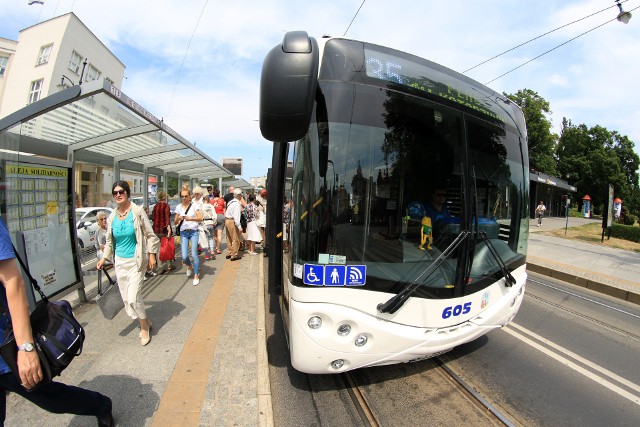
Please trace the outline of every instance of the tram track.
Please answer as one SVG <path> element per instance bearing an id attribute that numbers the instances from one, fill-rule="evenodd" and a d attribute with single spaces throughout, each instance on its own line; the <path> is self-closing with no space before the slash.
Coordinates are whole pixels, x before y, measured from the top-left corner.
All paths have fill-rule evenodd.
<path id="1" fill-rule="evenodd" d="M 450 368 L 442 358 L 438 356 L 429 360 L 433 365 L 433 369 L 440 370 L 443 375 L 449 379 L 449 382 L 454 384 L 456 391 L 465 397 L 468 401 L 472 402 L 495 422 L 495 425 L 502 425 L 510 427 L 517 425 L 510 420 L 498 409 L 494 406 L 469 384 L 465 381 Z M 357 376 L 357 371 L 352 371 L 341 374 L 342 379 L 356 409 L 359 414 L 364 425 L 368 427 L 376 427 L 384 425 L 376 415 L 374 407 L 374 402 L 369 402 L 365 392 L 358 383 Z"/>
<path id="2" fill-rule="evenodd" d="M 565 305 L 557 303 L 543 297 L 534 294 L 529 291 L 525 291 L 525 295 L 534 300 L 580 318 L 600 327 L 604 328 L 610 331 L 615 332 L 625 337 L 640 341 L 640 335 L 634 333 L 598 319 L 570 308 Z M 555 291 L 580 298 L 597 304 L 608 309 L 616 311 L 622 314 L 634 317 L 638 317 L 638 316 L 593 300 L 583 297 L 572 292 L 566 291 L 557 287 L 529 278 L 528 281 Z"/>
<path id="3" fill-rule="evenodd" d="M 484 398 L 472 387 L 459 376 L 449 367 L 446 364 L 439 356 L 434 358 L 435 363 L 447 373 L 452 380 L 458 384 L 461 388 L 465 390 L 469 397 L 473 399 L 477 404 L 479 406 L 490 413 L 505 426 L 512 427 L 515 425 L 501 412 Z"/>

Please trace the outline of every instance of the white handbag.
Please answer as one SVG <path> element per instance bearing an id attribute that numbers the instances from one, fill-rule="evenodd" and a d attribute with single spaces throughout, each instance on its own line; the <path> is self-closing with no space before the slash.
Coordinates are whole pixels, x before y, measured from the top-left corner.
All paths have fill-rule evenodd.
<path id="1" fill-rule="evenodd" d="M 198 229 L 199 238 L 198 242 L 200 247 L 204 249 L 210 248 L 209 247 L 208 236 L 208 232 L 203 226 L 199 226 Z"/>

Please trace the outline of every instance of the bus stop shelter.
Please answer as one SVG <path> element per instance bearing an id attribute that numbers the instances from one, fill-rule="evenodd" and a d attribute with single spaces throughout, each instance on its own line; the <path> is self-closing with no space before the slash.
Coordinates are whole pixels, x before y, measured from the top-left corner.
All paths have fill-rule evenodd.
<path id="1" fill-rule="evenodd" d="M 133 180 L 132 192 L 142 195 L 146 206 L 150 177 L 153 177 L 158 189 L 167 189 L 167 177 L 177 177 L 179 186 L 186 181 L 192 186 L 201 181 L 217 182 L 222 190 L 224 178 L 236 182 L 234 175 L 106 80 L 97 80 L 81 85 L 72 86 L 29 105 L 0 120 L 0 212 L 18 250 L 26 258 L 33 275 L 44 281 L 45 294 L 54 295 L 73 288 L 82 288 L 83 263 L 77 249 L 75 215 L 78 182 L 84 182 L 96 192 L 91 201 L 104 203 L 111 198 L 111 184 L 118 179 Z"/>
<path id="2" fill-rule="evenodd" d="M 178 181 L 189 180 L 191 184 L 198 180 L 219 180 L 233 178 L 233 174 L 177 133 L 167 125 L 107 81 L 102 80 L 73 86 L 30 105 L 0 120 L 0 145 L 4 154 L 19 153 L 63 160 L 73 163 L 84 162 L 111 168 L 114 181 L 120 179 L 121 171 L 142 172 L 141 182 L 148 183 L 150 175 L 158 177 L 165 189 L 168 176 L 178 177 Z"/>

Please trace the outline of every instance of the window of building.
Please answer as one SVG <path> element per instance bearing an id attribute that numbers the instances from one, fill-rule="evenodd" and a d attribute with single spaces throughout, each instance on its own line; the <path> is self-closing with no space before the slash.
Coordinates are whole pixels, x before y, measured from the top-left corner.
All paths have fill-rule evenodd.
<path id="1" fill-rule="evenodd" d="M 39 55 L 37 61 L 37 65 L 43 64 L 47 63 L 52 50 L 53 44 L 49 44 L 41 47 Z"/>
<path id="2" fill-rule="evenodd" d="M 83 59 L 77 52 L 73 51 L 72 54 L 69 65 L 69 69 L 74 72 L 74 73 L 79 74 L 80 70 L 80 67 L 82 63 L 82 59 Z"/>
<path id="3" fill-rule="evenodd" d="M 0 56 L 0 76 L 4 76 L 6 68 L 7 68 L 9 58 L 5 56 Z"/>
<path id="4" fill-rule="evenodd" d="M 90 81 L 96 80 L 100 77 L 101 73 L 99 70 L 92 65 L 89 65 L 87 69 L 85 80 L 85 81 L 89 82 Z"/>
<path id="5" fill-rule="evenodd" d="M 43 83 L 43 79 L 39 79 L 41 80 L 32 81 L 31 83 L 28 102 L 29 104 L 37 101 L 40 100 Z"/>

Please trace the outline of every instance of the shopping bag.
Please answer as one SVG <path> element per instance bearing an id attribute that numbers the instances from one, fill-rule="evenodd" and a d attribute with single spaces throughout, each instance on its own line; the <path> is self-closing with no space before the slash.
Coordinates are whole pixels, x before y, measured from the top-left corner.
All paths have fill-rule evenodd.
<path id="1" fill-rule="evenodd" d="M 208 249 L 209 248 L 208 239 L 208 232 L 202 228 L 199 228 L 198 232 L 199 236 L 198 245 L 199 243 L 200 248 L 204 249 Z"/>
<path id="2" fill-rule="evenodd" d="M 96 299 L 97 304 L 105 318 L 112 320 L 124 306 L 124 304 L 116 281 L 111 278 L 107 271 L 103 269 L 102 272 L 107 278 L 109 282 L 103 290 L 100 285 L 99 293 Z"/>
<path id="3" fill-rule="evenodd" d="M 175 256 L 175 243 L 173 238 L 162 237 L 160 243 L 160 253 L 159 255 L 160 261 L 166 261 L 173 260 Z"/>

